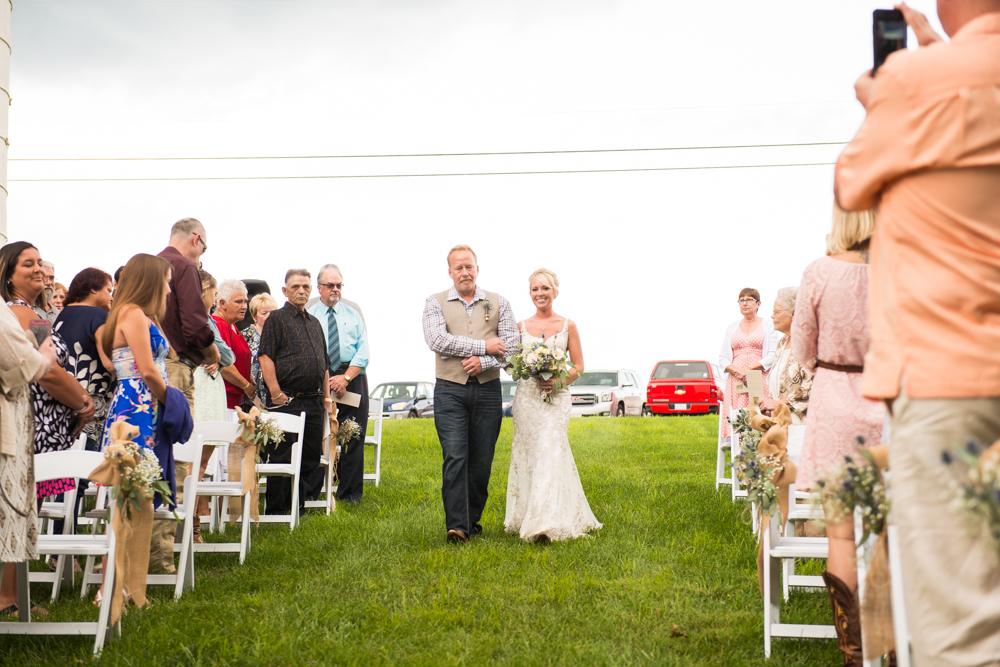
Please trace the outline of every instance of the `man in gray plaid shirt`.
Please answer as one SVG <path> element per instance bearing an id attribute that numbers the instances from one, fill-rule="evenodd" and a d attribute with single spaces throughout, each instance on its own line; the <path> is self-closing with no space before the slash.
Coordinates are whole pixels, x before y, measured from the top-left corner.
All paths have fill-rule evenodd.
<path id="1" fill-rule="evenodd" d="M 475 284 L 479 271 L 475 254 L 469 246 L 458 245 L 448 253 L 449 276 L 455 284 L 450 289 L 428 297 L 423 314 L 423 331 L 428 346 L 436 355 L 436 382 L 434 400 L 435 424 L 443 454 L 442 494 L 446 518 L 447 541 L 464 543 L 483 531 L 480 522 L 488 495 L 488 488 L 495 448 L 502 421 L 500 369 L 506 365 L 505 354 L 514 350 L 520 339 L 517 323 L 508 301 L 498 294 L 484 291 Z"/>

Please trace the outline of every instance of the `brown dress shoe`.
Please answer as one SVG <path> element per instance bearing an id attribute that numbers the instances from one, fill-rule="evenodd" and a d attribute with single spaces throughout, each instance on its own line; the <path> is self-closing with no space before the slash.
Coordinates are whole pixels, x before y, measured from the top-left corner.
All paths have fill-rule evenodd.
<path id="1" fill-rule="evenodd" d="M 861 639 L 860 610 L 856 590 L 852 592 L 842 580 L 825 570 L 822 576 L 826 584 L 838 641 L 838 647 L 844 654 L 844 667 L 862 667 L 863 659 Z"/>
<path id="2" fill-rule="evenodd" d="M 446 540 L 450 543 L 467 543 L 468 539 L 467 535 L 461 530 L 448 530 Z"/>

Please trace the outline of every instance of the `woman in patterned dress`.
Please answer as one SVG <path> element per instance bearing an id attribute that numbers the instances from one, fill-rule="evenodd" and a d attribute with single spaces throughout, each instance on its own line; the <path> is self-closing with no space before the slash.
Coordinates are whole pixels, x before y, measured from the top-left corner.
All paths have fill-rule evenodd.
<path id="1" fill-rule="evenodd" d="M 89 393 L 84 392 L 74 377 L 64 370 L 69 358 L 68 350 L 59 333 L 53 331 L 52 340 L 56 348 L 59 365 L 31 386 L 35 431 L 34 437 L 35 453 L 62 451 L 69 449 L 82 428 L 93 419 L 95 404 Z M 38 309 L 43 303 L 44 277 L 39 251 L 31 243 L 15 242 L 0 248 L 0 293 L 25 330 L 29 329 L 32 320 L 40 319 Z M 66 478 L 38 483 L 36 495 L 38 499 L 75 489 L 75 480 Z"/>
<path id="2" fill-rule="evenodd" d="M 795 355 L 807 369 L 815 372 L 810 398 L 809 417 L 796 480 L 796 488 L 810 490 L 815 482 L 857 449 L 859 438 L 869 445 L 879 444 L 884 414 L 883 403 L 865 398 L 861 394 L 862 369 L 869 342 L 867 303 L 869 274 L 868 259 L 868 240 L 874 230 L 875 216 L 873 211 L 847 213 L 835 207 L 833 229 L 827 240 L 827 256 L 815 261 L 805 269 L 799 290 L 792 330 L 792 348 Z M 854 627 L 858 641 L 860 633 L 856 595 L 857 581 L 853 519 L 837 523 L 827 516 L 829 555 L 824 576 L 830 597 L 842 650 L 861 664 L 861 648 L 850 641 Z M 846 614 L 849 629 L 843 631 L 841 619 Z"/>
<path id="3" fill-rule="evenodd" d="M 758 406 L 764 414 L 769 414 L 781 404 L 789 407 L 793 424 L 800 425 L 806 423 L 809 395 L 813 380 L 813 373 L 802 366 L 792 352 L 790 335 L 798 288 L 794 287 L 779 288 L 773 307 L 772 318 L 776 332 L 782 335 L 776 347 L 774 364 L 768 373 L 767 385 L 770 398 L 763 398 Z"/>
<path id="4" fill-rule="evenodd" d="M 261 372 L 258 357 L 258 352 L 262 329 L 267 318 L 278 306 L 269 293 L 262 293 L 253 297 L 249 304 L 248 309 L 254 324 L 240 332 L 246 340 L 251 352 L 251 381 L 256 388 L 255 394 L 263 400 L 261 392 Z M 253 405 L 252 400 L 247 399 L 242 402 L 241 410 L 248 411 Z"/>
<path id="5" fill-rule="evenodd" d="M 155 441 L 158 403 L 166 400 L 167 379 L 165 360 L 169 352 L 169 345 L 157 323 L 165 312 L 171 269 L 169 262 L 162 258 L 145 254 L 138 254 L 132 258 L 122 271 L 121 280 L 116 289 L 114 301 L 101 337 L 101 352 L 107 363 L 113 364 L 118 380 L 117 386 L 107 414 L 101 450 L 110 444 L 110 424 L 119 421 L 126 421 L 140 430 L 134 441 L 141 446 L 152 449 Z"/>
<path id="6" fill-rule="evenodd" d="M 37 518 L 33 469 L 34 453 L 34 427 L 31 407 L 29 383 L 37 381 L 57 365 L 56 352 L 51 340 L 45 340 L 36 353 L 33 345 L 34 337 L 24 331 L 17 318 L 6 305 L 0 304 L 0 488 L 3 492 L 0 496 L 0 562 L 11 565 L 3 569 L 3 578 L 0 584 L 0 618 L 17 611 L 17 595 L 15 563 L 37 559 Z"/>
<path id="7" fill-rule="evenodd" d="M 731 437 L 730 411 L 749 407 L 749 393 L 735 393 L 736 382 L 746 382 L 746 370 L 762 370 L 766 373 L 770 369 L 774 359 L 774 353 L 777 341 L 772 322 L 758 316 L 757 311 L 760 304 L 760 294 L 755 288 L 744 288 L 739 294 L 738 301 L 742 318 L 730 324 L 725 334 L 720 355 L 720 365 L 728 376 L 721 416 L 723 432 L 723 438 Z M 764 387 L 765 397 L 770 397 L 766 381 Z"/>

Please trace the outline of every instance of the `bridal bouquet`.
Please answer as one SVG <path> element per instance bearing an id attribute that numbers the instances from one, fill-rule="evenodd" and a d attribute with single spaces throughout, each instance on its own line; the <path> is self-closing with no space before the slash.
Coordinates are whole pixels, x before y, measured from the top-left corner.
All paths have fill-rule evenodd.
<path id="1" fill-rule="evenodd" d="M 552 402 L 552 394 L 568 385 L 566 380 L 570 369 L 576 370 L 575 366 L 569 359 L 564 351 L 540 341 L 536 341 L 526 346 L 519 343 L 517 352 L 506 359 L 512 367 L 510 373 L 515 380 L 534 378 L 543 380 L 556 379 L 552 393 L 542 392 L 541 397 L 547 404 Z"/>

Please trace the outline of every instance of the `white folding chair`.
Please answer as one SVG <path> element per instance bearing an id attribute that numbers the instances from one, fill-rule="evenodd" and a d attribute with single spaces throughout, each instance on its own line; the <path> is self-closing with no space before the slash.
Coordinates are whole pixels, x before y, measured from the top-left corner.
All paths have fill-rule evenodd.
<path id="1" fill-rule="evenodd" d="M 380 464 L 383 434 L 384 408 L 383 399 L 370 400 L 369 409 L 368 423 L 373 426 L 373 435 L 370 436 L 366 435 L 364 441 L 364 446 L 373 446 L 374 462 L 374 473 L 364 474 L 363 481 L 374 481 L 377 488 L 380 481 Z"/>
<path id="2" fill-rule="evenodd" d="M 723 440 L 723 425 L 725 417 L 720 410 L 717 438 L 717 457 L 715 477 L 715 488 L 717 492 L 720 485 L 731 485 L 735 482 L 733 477 L 727 477 L 725 473 L 727 452 L 731 451 L 731 443 Z"/>
<path id="3" fill-rule="evenodd" d="M 202 436 L 193 434 L 188 443 L 176 443 L 172 446 L 175 461 L 181 463 L 192 463 L 192 471 L 183 481 L 183 504 L 171 510 L 164 504 L 154 511 L 153 521 L 173 521 L 178 518 L 181 524 L 178 530 L 182 536 L 181 544 L 174 544 L 174 551 L 180 553 L 176 573 L 148 575 L 146 585 L 174 585 L 174 599 L 180 599 L 185 588 L 195 588 L 195 575 L 192 545 L 194 520 L 196 509 L 199 471 L 203 446 Z"/>
<path id="4" fill-rule="evenodd" d="M 30 616 L 30 588 L 27 562 L 17 563 L 19 622 L 0 623 L 0 634 L 35 635 L 95 635 L 94 654 L 98 656 L 103 648 L 109 626 L 111 604 L 115 575 L 114 566 L 115 536 L 110 527 L 105 534 L 81 535 L 40 535 L 38 539 L 38 550 L 41 555 L 47 555 L 100 557 L 108 555 L 108 587 L 101 603 L 97 622 L 32 622 Z M 104 461 L 103 453 L 73 450 L 40 454 L 34 457 L 35 481 L 65 478 L 85 478 Z M 111 630 L 120 635 L 120 623 Z M 0 563 L 0 573 L 3 567 Z"/>
<path id="5" fill-rule="evenodd" d="M 299 522 L 299 481 L 301 473 L 302 452 L 306 413 L 302 412 L 298 415 L 294 415 L 272 411 L 265 414 L 265 419 L 275 419 L 281 429 L 289 434 L 298 436 L 291 448 L 291 458 L 290 463 L 265 463 L 257 464 L 257 471 L 263 483 L 267 477 L 289 477 L 291 485 L 291 513 L 287 515 L 278 515 L 264 514 L 260 515 L 260 521 L 266 523 L 288 523 L 292 532 Z M 248 521 L 247 517 L 244 513 L 243 519 L 244 523 Z"/>
<path id="6" fill-rule="evenodd" d="M 822 577 L 817 575 L 794 575 L 794 559 L 824 559 L 828 558 L 829 544 L 826 537 L 796 537 L 792 526 L 795 522 L 813 520 L 822 515 L 821 511 L 809 504 L 796 501 L 809 498 L 810 494 L 796 492 L 794 484 L 789 487 L 790 506 L 786 534 L 782 535 L 777 513 L 763 528 L 764 576 L 764 642 L 765 656 L 770 657 L 773 637 L 826 639 L 837 637 L 834 625 L 789 624 L 781 623 L 781 603 L 788 599 L 790 587 L 825 588 Z M 800 456 L 805 427 L 801 425 L 790 425 L 788 431 L 787 454 L 790 461 L 797 464 Z"/>
<path id="7" fill-rule="evenodd" d="M 314 508 L 324 509 L 328 516 L 331 512 L 331 503 L 328 501 L 337 488 L 333 484 L 333 477 L 335 472 L 331 452 L 338 452 L 342 449 L 337 442 L 336 436 L 330 437 L 330 423 L 328 418 L 324 417 L 323 450 L 320 457 L 319 468 L 324 470 L 324 480 L 321 492 L 325 499 L 306 500 L 304 504 L 305 509 Z"/>
<path id="8" fill-rule="evenodd" d="M 39 534 L 55 535 L 55 522 L 63 521 L 62 535 L 70 535 L 74 533 L 72 518 L 74 514 L 78 492 L 78 486 L 71 490 L 64 492 L 62 501 L 44 501 L 38 513 L 40 525 Z M 65 555 L 58 555 L 56 559 L 56 570 L 49 572 L 29 572 L 29 580 L 33 583 L 53 583 L 51 598 L 52 602 L 59 599 L 62 583 L 72 587 L 74 583 L 74 567 L 75 559 Z M 68 451 L 85 451 L 87 435 L 82 432 Z M 44 559 L 47 563 L 52 559 L 48 556 Z"/>
<path id="9" fill-rule="evenodd" d="M 222 529 L 229 520 L 229 504 L 235 498 L 241 498 L 242 516 L 248 516 L 251 509 L 252 492 L 243 493 L 243 481 L 221 481 L 221 471 L 216 467 L 216 481 L 199 483 L 197 495 L 210 497 L 212 506 L 217 504 L 219 498 L 223 500 L 219 524 Z M 240 542 L 210 542 L 193 544 L 193 552 L 239 553 L 239 563 L 243 563 L 250 548 L 250 521 L 243 521 Z M 235 422 L 198 422 L 193 432 L 213 441 L 231 443 L 241 434 L 242 426 Z M 225 451 L 225 447 L 216 446 L 216 453 L 221 457 L 220 452 Z M 217 516 L 213 513 L 213 522 Z"/>
<path id="10" fill-rule="evenodd" d="M 911 635 L 908 625 L 900 550 L 900 543 L 898 529 L 893 520 L 892 512 L 890 511 L 887 533 L 890 574 L 891 599 L 897 663 L 898 667 L 911 667 L 913 660 L 911 648 Z"/>

